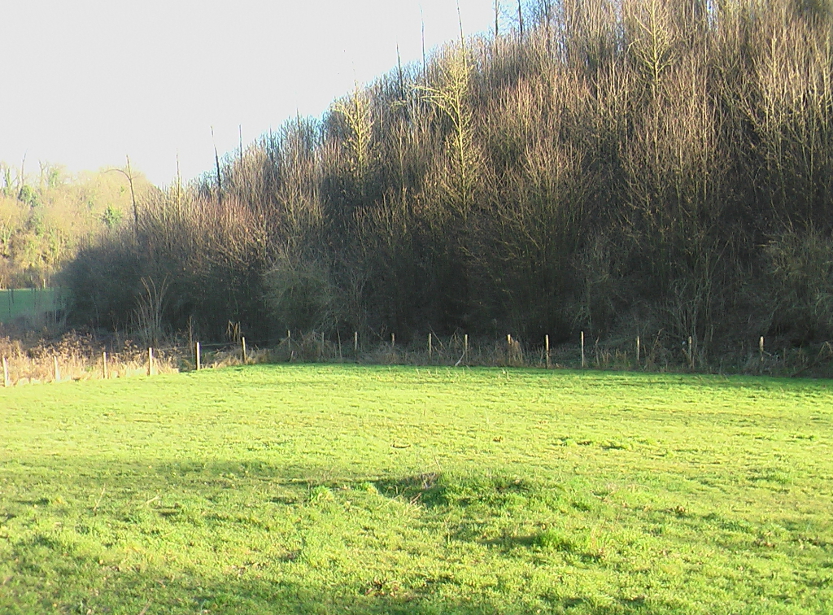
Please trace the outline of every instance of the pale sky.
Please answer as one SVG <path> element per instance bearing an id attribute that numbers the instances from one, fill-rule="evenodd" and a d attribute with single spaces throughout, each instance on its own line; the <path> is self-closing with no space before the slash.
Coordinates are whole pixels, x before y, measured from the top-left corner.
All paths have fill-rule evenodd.
<path id="1" fill-rule="evenodd" d="M 64 165 L 70 173 L 125 164 L 125 156 L 155 184 L 169 184 L 176 175 L 177 155 L 182 176 L 186 181 L 213 167 L 212 129 L 220 155 L 237 147 L 241 125 L 244 145 L 298 113 L 320 117 L 333 100 L 395 68 L 397 43 L 404 63 L 421 59 L 421 24 L 424 17 L 426 45 L 429 50 L 459 36 L 456 0 L 272 0 L 0 0 L 0 160 L 18 169 L 25 154 L 27 174 L 37 173 L 40 161 Z M 494 23 L 494 0 L 459 0 L 465 35 L 488 31 Z"/>

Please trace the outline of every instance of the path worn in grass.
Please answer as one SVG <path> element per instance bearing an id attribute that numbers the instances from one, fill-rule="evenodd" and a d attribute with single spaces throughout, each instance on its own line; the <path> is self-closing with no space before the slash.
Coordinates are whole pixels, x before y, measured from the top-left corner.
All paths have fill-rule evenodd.
<path id="1" fill-rule="evenodd" d="M 0 613 L 594 613 L 833 613 L 833 396 L 829 382 L 528 370 L 304 366 L 260 366 L 141 379 L 0 389 Z"/>

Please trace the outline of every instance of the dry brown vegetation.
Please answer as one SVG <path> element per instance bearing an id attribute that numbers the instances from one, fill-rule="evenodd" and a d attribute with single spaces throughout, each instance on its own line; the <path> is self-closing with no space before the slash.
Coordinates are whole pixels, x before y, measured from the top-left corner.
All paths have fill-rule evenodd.
<path id="1" fill-rule="evenodd" d="M 5 371 L 0 371 L 0 386 L 10 386 L 107 378 L 111 379 L 172 373 L 196 370 L 195 346 L 183 340 L 166 340 L 166 345 L 149 347 L 135 340 L 116 335 L 102 337 L 71 331 L 52 339 L 32 334 L 21 336 L 17 330 L 14 336 L 3 336 L 0 330 L 0 361 L 5 360 Z M 200 369 L 219 368 L 244 364 L 240 344 L 226 343 L 203 346 L 200 352 Z M 274 360 L 295 359 L 294 355 L 285 357 L 280 345 L 276 350 L 270 351 L 248 347 L 245 364 L 253 364 Z M 324 356 L 318 355 L 314 360 L 323 360 Z"/>
<path id="2" fill-rule="evenodd" d="M 358 364 L 475 367 L 589 368 L 634 371 L 701 371 L 714 366 L 722 372 L 739 372 L 752 375 L 833 377 L 833 345 L 827 342 L 802 348 L 750 349 L 724 355 L 713 365 L 706 364 L 695 348 L 675 347 L 661 334 L 652 339 L 587 339 L 583 355 L 578 344 L 560 344 L 547 350 L 544 344 L 516 339 L 510 335 L 498 340 L 474 339 L 459 333 L 443 337 L 432 333 L 430 339 L 403 344 L 393 339 L 383 340 L 376 336 L 366 339 L 331 339 L 316 330 L 300 335 L 290 335 L 263 347 L 247 344 L 244 358 L 240 339 L 200 346 L 200 369 L 211 369 L 265 363 L 345 363 Z M 5 371 L 0 373 L 0 386 L 8 386 L 99 379 L 123 378 L 149 375 L 149 350 L 135 341 L 117 335 L 105 337 L 69 332 L 50 341 L 31 335 L 22 338 L 0 337 L 0 360 L 5 360 Z M 165 346 L 153 347 L 151 375 L 197 370 L 194 344 L 184 340 L 168 340 Z"/>
<path id="3" fill-rule="evenodd" d="M 579 330 L 609 349 L 632 346 L 634 339 L 659 340 L 670 361 L 701 367 L 723 365 L 723 357 L 754 357 L 760 335 L 785 357 L 804 348 L 819 348 L 833 336 L 833 19 L 828 2 L 733 0 L 723 2 L 652 0 L 539 0 L 524 6 L 523 29 L 502 27 L 500 36 L 451 44 L 422 65 L 401 67 L 336 102 L 322 119 L 295 118 L 242 151 L 233 153 L 194 186 L 175 186 L 141 203 L 138 228 L 126 228 L 81 251 L 64 278 L 75 295 L 75 319 L 108 329 L 133 327 L 151 336 L 189 330 L 205 339 L 221 337 L 228 321 L 240 322 L 246 335 L 275 342 L 287 332 L 324 331 L 329 344 L 358 332 L 385 341 L 394 332 L 403 343 L 422 339 L 428 331 L 498 340 L 508 332 L 524 340 L 577 340 Z"/>
<path id="4" fill-rule="evenodd" d="M 113 348 L 113 343 L 104 343 L 88 335 L 68 333 L 53 341 L 11 339 L 10 337 L 0 338 L 0 357 L 5 358 L 7 382 L 0 380 L 0 384 L 18 385 L 100 378 L 121 378 L 148 374 L 148 350 L 140 348 L 130 341 L 124 341 L 117 348 Z M 178 370 L 179 360 L 175 353 L 155 351 L 152 374 L 169 373 Z M 106 353 L 106 372 L 104 363 Z"/>

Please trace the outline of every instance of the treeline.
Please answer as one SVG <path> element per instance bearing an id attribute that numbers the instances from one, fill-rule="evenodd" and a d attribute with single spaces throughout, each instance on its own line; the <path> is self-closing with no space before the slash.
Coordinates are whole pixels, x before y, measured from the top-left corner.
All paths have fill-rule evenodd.
<path id="1" fill-rule="evenodd" d="M 66 262 L 74 258 L 80 246 L 97 240 L 102 233 L 113 233 L 132 217 L 132 198 L 130 184 L 140 195 L 152 188 L 140 173 L 130 174 L 129 181 L 125 170 L 109 170 L 72 175 L 59 165 L 40 163 L 37 173 L 26 173 L 25 164 L 16 169 L 0 161 L 0 288 L 40 288 L 53 285 L 53 279 L 62 269 Z"/>
<path id="2" fill-rule="evenodd" d="M 830 4 L 820 0 L 540 0 L 526 6 L 510 28 L 503 19 L 492 36 L 448 45 L 422 64 L 403 66 L 335 102 L 321 120 L 295 117 L 244 150 L 225 156 L 193 186 L 174 186 L 141 205 L 138 222 L 82 251 L 66 272 L 66 284 L 75 291 L 75 316 L 106 328 L 146 323 L 150 313 L 159 332 L 199 328 L 202 336 L 221 336 L 231 320 L 254 337 L 277 336 L 288 329 L 346 333 L 358 330 L 405 340 L 428 331 L 566 339 L 583 330 L 597 338 L 637 335 L 692 339 L 702 357 L 764 334 L 795 344 L 829 339 L 833 333 L 833 21 Z"/>

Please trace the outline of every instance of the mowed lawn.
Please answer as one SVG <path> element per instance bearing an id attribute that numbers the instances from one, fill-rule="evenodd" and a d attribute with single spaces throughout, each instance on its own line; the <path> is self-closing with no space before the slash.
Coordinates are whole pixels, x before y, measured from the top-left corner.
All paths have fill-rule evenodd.
<path id="1" fill-rule="evenodd" d="M 156 377 L 0 389 L 0 613 L 121 613 L 137 615 L 180 613 L 563 613 L 580 614 L 833 613 L 833 394 L 831 382 L 565 371 L 285 365 L 244 367 Z"/>

